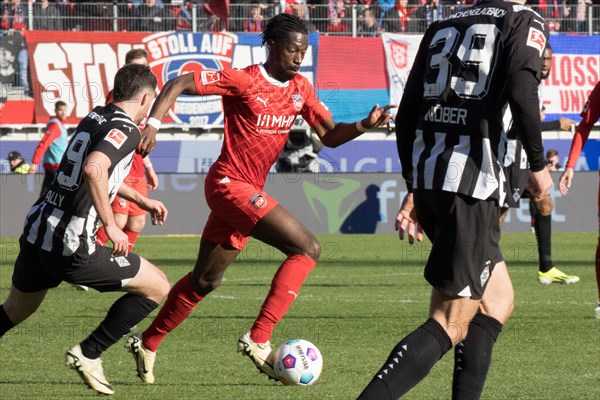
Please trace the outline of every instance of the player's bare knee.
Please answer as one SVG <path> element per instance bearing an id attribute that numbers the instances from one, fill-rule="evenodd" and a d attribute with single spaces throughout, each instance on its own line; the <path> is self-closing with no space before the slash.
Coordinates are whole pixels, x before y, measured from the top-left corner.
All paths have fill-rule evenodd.
<path id="1" fill-rule="evenodd" d="M 304 247 L 305 247 L 302 251 L 302 255 L 303 255 L 312 259 L 315 261 L 318 261 L 321 252 L 321 248 L 320 244 L 316 238 L 312 237 L 311 237 L 309 241 L 307 241 L 307 242 Z"/>
<path id="2" fill-rule="evenodd" d="M 144 229 L 146 221 L 145 215 L 140 216 L 130 217 L 127 221 L 126 228 L 132 231 L 136 232 L 140 232 Z"/>
<path id="3" fill-rule="evenodd" d="M 213 291 L 219 286 L 221 282 L 221 278 L 217 278 L 211 279 L 202 278 L 195 282 L 196 284 L 194 288 L 197 293 L 202 296 L 206 296 Z"/>
<path id="4" fill-rule="evenodd" d="M 552 197 L 546 197 L 540 201 L 535 203 L 535 206 L 537 213 L 543 216 L 547 216 L 551 215 L 552 212 L 554 207 L 554 204 L 551 198 Z"/>

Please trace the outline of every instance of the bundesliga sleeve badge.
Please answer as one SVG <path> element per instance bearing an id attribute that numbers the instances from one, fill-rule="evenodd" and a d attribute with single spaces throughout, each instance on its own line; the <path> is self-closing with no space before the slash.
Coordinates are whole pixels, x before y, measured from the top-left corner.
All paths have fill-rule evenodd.
<path id="1" fill-rule="evenodd" d="M 106 136 L 103 140 L 107 141 L 113 145 L 116 149 L 120 149 L 123 144 L 127 139 L 127 135 L 121 131 L 117 129 L 112 129 Z"/>

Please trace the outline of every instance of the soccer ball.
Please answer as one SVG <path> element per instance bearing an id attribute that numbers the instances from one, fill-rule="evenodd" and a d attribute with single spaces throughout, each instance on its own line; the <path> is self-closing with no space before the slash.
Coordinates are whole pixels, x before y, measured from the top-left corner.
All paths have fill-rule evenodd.
<path id="1" fill-rule="evenodd" d="M 279 380 L 286 385 L 311 385 L 317 381 L 320 375 L 323 364 L 323 360 L 319 350 L 316 346 L 308 341 L 300 339 L 292 339 L 280 346 L 276 353 L 275 372 Z"/>

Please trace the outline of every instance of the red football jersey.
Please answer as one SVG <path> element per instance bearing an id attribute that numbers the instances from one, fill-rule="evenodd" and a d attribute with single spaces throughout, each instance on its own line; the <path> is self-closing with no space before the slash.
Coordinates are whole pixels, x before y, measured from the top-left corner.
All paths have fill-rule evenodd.
<path id="1" fill-rule="evenodd" d="M 578 157 L 588 138 L 593 125 L 597 122 L 600 117 L 600 81 L 595 86 L 588 99 L 581 114 L 582 119 L 577 128 L 572 143 L 566 167 L 569 168 L 574 168 Z"/>
<path id="2" fill-rule="evenodd" d="M 226 69 L 219 71 L 207 71 L 193 72 L 198 95 L 222 95 L 225 123 L 225 132 L 224 141 L 220 156 L 211 168 L 210 173 L 215 173 L 221 176 L 250 183 L 262 189 L 269 170 L 280 154 L 288 138 L 291 127 L 299 113 L 312 127 L 331 118 L 331 113 L 319 100 L 310 82 L 299 73 L 291 80 L 283 83 L 271 78 L 261 65 L 252 65 L 242 69 Z"/>

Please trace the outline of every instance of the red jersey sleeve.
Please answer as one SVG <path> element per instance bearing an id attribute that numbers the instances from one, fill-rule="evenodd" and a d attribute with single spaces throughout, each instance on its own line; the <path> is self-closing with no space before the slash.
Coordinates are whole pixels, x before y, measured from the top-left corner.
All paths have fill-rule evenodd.
<path id="1" fill-rule="evenodd" d="M 588 138 L 593 125 L 597 122 L 600 117 L 600 82 L 598 82 L 591 93 L 581 114 L 582 119 L 577 128 L 572 143 L 566 167 L 569 168 L 574 168 L 578 157 Z"/>
<path id="2" fill-rule="evenodd" d="M 214 95 L 237 96 L 243 93 L 250 83 L 250 78 L 246 71 L 238 69 L 225 69 L 220 71 L 208 70 L 194 72 L 194 80 L 198 95 Z"/>
<path id="3" fill-rule="evenodd" d="M 332 115 L 328 108 L 319 99 L 311 84 L 306 80 L 303 90 L 303 94 L 305 101 L 301 111 L 301 114 L 304 120 L 311 126 L 321 124 L 325 121 L 332 118 Z"/>
<path id="4" fill-rule="evenodd" d="M 43 156 L 47 149 L 51 146 L 55 139 L 61 136 L 62 133 L 61 130 L 55 122 L 48 124 L 47 128 L 40 142 L 36 148 L 32 160 L 32 164 L 39 164 L 41 161 Z"/>

